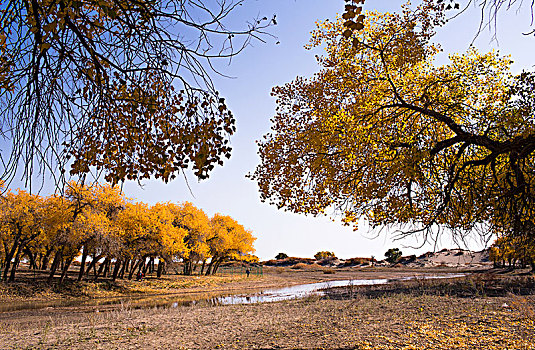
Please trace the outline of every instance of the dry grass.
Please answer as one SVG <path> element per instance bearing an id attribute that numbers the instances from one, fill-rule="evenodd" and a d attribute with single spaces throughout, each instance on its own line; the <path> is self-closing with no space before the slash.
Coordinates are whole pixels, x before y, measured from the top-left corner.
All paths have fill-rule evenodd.
<path id="1" fill-rule="evenodd" d="M 332 295 L 339 299 L 323 299 L 315 295 L 300 300 L 263 304 L 218 306 L 198 305 L 188 307 L 135 309 L 127 303 L 106 313 L 103 308 L 65 308 L 7 313 L 0 314 L 0 349 L 11 349 L 243 349 L 267 348 L 342 349 L 535 349 L 535 296 L 513 294 L 510 287 L 515 286 L 518 291 L 530 286 L 533 277 L 500 277 L 481 275 L 461 280 L 420 280 L 396 283 L 388 286 L 363 287 L 351 286 Z M 282 273 L 292 276 L 308 275 L 312 272 L 289 270 Z M 501 287 L 502 293 L 488 293 Z M 312 276 L 320 276 L 318 271 Z"/>
<path id="2" fill-rule="evenodd" d="M 535 319 L 528 317 L 520 308 L 504 306 L 515 304 L 516 296 L 489 298 L 464 298 L 430 295 L 403 295 L 399 294 L 378 298 L 359 297 L 353 300 L 321 300 L 316 297 L 311 297 L 301 300 L 267 304 L 222 306 L 212 307 L 198 306 L 185 308 L 133 310 L 126 305 L 121 309 L 106 313 L 90 313 L 57 315 L 53 318 L 44 317 L 37 322 L 3 324 L 0 334 L 0 349 L 11 349 L 217 349 L 293 348 L 317 349 L 535 349 Z M 524 305 L 532 304 L 535 300 L 532 296 L 525 297 Z"/>
<path id="3" fill-rule="evenodd" d="M 535 293 L 535 278 L 532 276 L 497 276 L 489 273 L 470 275 L 462 278 L 448 279 L 423 279 L 417 278 L 413 280 L 395 282 L 384 285 L 368 286 L 354 286 L 335 288 L 329 291 L 329 297 L 333 299 L 351 299 L 356 292 L 362 295 L 375 298 L 397 294 L 453 296 L 463 298 L 508 296 L 513 295 L 529 295 Z"/>
<path id="4" fill-rule="evenodd" d="M 253 275 L 248 278 L 244 275 L 189 276 L 170 275 L 159 278 L 149 277 L 142 281 L 128 280 L 121 280 L 113 281 L 109 280 L 77 282 L 73 280 L 67 280 L 61 288 L 54 284 L 49 284 L 45 279 L 19 278 L 17 282 L 11 283 L 0 283 L 0 302 L 35 301 L 57 299 L 85 299 L 104 298 L 139 295 L 164 294 L 185 291 L 208 290 L 237 285 L 246 282 L 250 284 L 263 279 Z"/>

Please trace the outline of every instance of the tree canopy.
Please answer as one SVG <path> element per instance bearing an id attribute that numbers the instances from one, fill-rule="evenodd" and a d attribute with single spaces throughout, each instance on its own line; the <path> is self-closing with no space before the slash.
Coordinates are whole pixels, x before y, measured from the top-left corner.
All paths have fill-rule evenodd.
<path id="1" fill-rule="evenodd" d="M 117 186 L 103 185 L 86 186 L 70 181 L 64 195 L 43 197 L 20 190 L 15 192 L 8 190 L 0 202 L 0 265 L 3 275 L 2 280 L 14 280 L 19 263 L 24 259 L 28 260 L 30 269 L 48 271 L 51 282 L 58 268 L 62 266 L 60 283 L 64 280 L 74 259 L 81 256 L 78 280 L 88 276 L 92 267 L 95 279 L 100 276 L 110 274 L 113 279 L 126 277 L 131 278 L 136 271 L 144 271 L 154 264 L 155 259 L 159 260 L 158 276 L 162 273 L 164 264 L 176 265 L 179 261 L 183 265 L 185 274 L 191 274 L 198 263 L 210 261 L 207 274 L 215 273 L 220 264 L 228 260 L 253 261 L 257 258 L 253 256 L 255 236 L 230 217 L 218 214 L 211 218 L 191 203 L 157 203 L 152 206 L 126 199 Z M 92 262 L 86 267 L 88 259 Z"/>
<path id="2" fill-rule="evenodd" d="M 429 0 L 412 10 L 405 6 L 399 14 L 367 12 L 363 29 L 346 34 L 345 19 L 320 23 L 312 36 L 310 47 L 325 45 L 326 55 L 317 58 L 322 70 L 311 78 L 296 78 L 293 82 L 272 89 L 277 101 L 277 113 L 273 120 L 272 131 L 258 144 L 261 163 L 251 177 L 258 182 L 262 199 L 286 210 L 317 215 L 325 214 L 328 209 L 341 214 L 345 223 L 356 227 L 359 218 L 365 217 L 373 227 L 388 225 L 402 226 L 404 235 L 420 232 L 427 238 L 435 227 L 446 227 L 456 233 L 458 238 L 476 229 L 485 227 L 484 235 L 508 226 L 514 234 L 520 234 L 534 218 L 534 167 L 535 131 L 534 127 L 535 75 L 527 71 L 515 77 L 510 70 L 511 58 L 494 52 L 482 53 L 473 48 L 462 54 L 450 55 L 450 63 L 438 67 L 432 61 L 441 48 L 432 42 L 436 27 L 445 23 L 442 7 Z"/>
<path id="3" fill-rule="evenodd" d="M 385 253 L 386 261 L 392 264 L 396 263 L 401 257 L 402 256 L 402 252 L 398 249 L 400 248 L 389 248 Z"/>
<path id="4" fill-rule="evenodd" d="M 10 180 L 21 167 L 25 179 L 31 179 L 34 172 L 49 172 L 61 179 L 66 175 L 103 174 L 107 182 L 114 183 L 127 179 L 136 180 L 154 177 L 168 181 L 185 169 L 192 169 L 199 179 L 206 178 L 210 170 L 230 156 L 229 136 L 235 131 L 234 118 L 209 78 L 214 71 L 213 59 L 232 57 L 241 52 L 254 37 L 261 40 L 262 29 L 276 21 L 265 18 L 244 23 L 243 28 L 230 28 L 226 18 L 244 1 L 223 0 L 215 2 L 199 0 L 133 1 L 53 0 L 20 1 L 10 0 L 0 4 L 0 133 L 12 146 L 1 153 L 0 179 Z"/>
<path id="5" fill-rule="evenodd" d="M 336 254 L 335 256 L 334 252 L 326 251 L 320 251 L 313 255 L 316 260 L 331 259 L 336 259 Z"/>

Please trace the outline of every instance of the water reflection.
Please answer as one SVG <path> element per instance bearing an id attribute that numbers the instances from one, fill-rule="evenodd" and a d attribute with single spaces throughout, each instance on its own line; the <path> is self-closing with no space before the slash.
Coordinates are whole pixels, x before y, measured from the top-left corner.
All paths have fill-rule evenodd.
<path id="1" fill-rule="evenodd" d="M 281 288 L 263 290 L 257 293 L 237 294 L 205 293 L 191 293 L 178 295 L 130 297 L 86 300 L 65 300 L 49 302 L 25 302 L 0 304 L 0 312 L 33 309 L 43 309 L 57 307 L 92 307 L 97 306 L 110 309 L 116 309 L 125 307 L 134 308 L 167 307 L 175 308 L 199 305 L 215 306 L 219 305 L 246 304 L 273 302 L 302 298 L 309 296 L 325 296 L 325 290 L 332 288 L 350 286 L 377 285 L 413 279 L 433 279 L 462 277 L 466 274 L 444 274 L 442 275 L 424 275 L 391 279 L 342 280 L 329 281 L 299 285 Z"/>
<path id="2" fill-rule="evenodd" d="M 265 290 L 256 294 L 238 295 L 233 295 L 213 298 L 208 302 L 212 305 L 246 304 L 272 302 L 295 299 L 311 296 L 321 296 L 325 295 L 325 290 L 332 288 L 349 286 L 378 285 L 400 281 L 415 279 L 430 279 L 451 278 L 462 277 L 466 274 L 446 274 L 441 275 L 416 276 L 391 279 L 378 279 L 356 280 L 339 280 L 293 286 L 289 287 Z"/>

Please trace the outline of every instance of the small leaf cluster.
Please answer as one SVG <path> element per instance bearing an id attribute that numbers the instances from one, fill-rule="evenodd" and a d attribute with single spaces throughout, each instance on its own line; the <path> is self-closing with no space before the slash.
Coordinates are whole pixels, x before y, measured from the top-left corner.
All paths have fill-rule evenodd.
<path id="1" fill-rule="evenodd" d="M 355 31 L 359 31 L 364 28 L 364 24 L 363 24 L 365 16 L 362 12 L 362 6 L 357 6 L 357 4 L 364 4 L 365 0 L 346 0 L 345 11 L 341 17 L 346 20 L 344 24 L 345 29 L 342 35 L 346 38 L 350 38 Z"/>

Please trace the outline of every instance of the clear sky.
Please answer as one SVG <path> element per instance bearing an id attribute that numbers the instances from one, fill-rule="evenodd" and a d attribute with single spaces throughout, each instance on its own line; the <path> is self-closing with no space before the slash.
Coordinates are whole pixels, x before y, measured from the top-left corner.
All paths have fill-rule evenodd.
<path id="1" fill-rule="evenodd" d="M 219 212 L 231 216 L 253 231 L 256 238 L 256 254 L 263 260 L 272 258 L 279 252 L 284 252 L 291 256 L 312 257 L 318 250 L 328 250 L 343 258 L 373 255 L 380 259 L 388 248 L 400 247 L 404 254 L 421 253 L 434 248 L 428 245 L 420 249 L 404 248 L 417 243 L 413 240 L 392 242 L 391 235 L 386 229 L 376 237 L 363 226 L 357 232 L 325 217 L 316 218 L 280 211 L 273 207 L 260 202 L 256 184 L 245 177 L 259 162 L 255 141 L 270 130 L 270 119 L 275 113 L 275 100 L 269 95 L 272 87 L 286 83 L 298 76 L 310 76 L 319 70 L 314 55 L 322 52 L 307 51 L 303 47 L 308 41 L 317 20 L 334 19 L 337 13 L 341 13 L 345 2 L 341 0 L 247 0 L 232 17 L 232 25 L 239 26 L 245 21 L 260 16 L 272 17 L 276 13 L 278 25 L 269 30 L 277 38 L 267 38 L 267 43 L 256 42 L 242 54 L 232 60 L 231 64 L 220 62 L 219 68 L 233 79 L 217 77 L 214 82 L 237 119 L 237 133 L 232 137 L 233 155 L 223 166 L 215 169 L 208 180 L 198 182 L 192 175 L 188 176 L 191 193 L 182 177 L 167 184 L 157 181 L 146 181 L 142 188 L 135 183 L 127 183 L 124 187 L 127 196 L 151 204 L 161 201 L 190 201 L 210 215 Z M 511 10 L 498 19 L 497 40 L 492 40 L 493 32 L 485 31 L 476 38 L 475 45 L 482 51 L 498 48 L 502 54 L 511 54 L 515 61 L 514 70 L 532 69 L 534 37 L 521 35 L 530 30 L 530 14 L 526 6 L 519 11 Z M 444 52 L 439 59 L 439 63 L 446 63 L 448 53 L 466 51 L 476 34 L 480 17 L 478 10 L 472 6 L 468 11 L 446 25 L 435 38 L 443 45 Z M 399 10 L 402 1 L 388 0 L 378 1 L 366 0 L 365 9 L 393 12 Z M 454 246 L 449 238 L 445 237 L 439 242 L 438 249 Z M 470 249 L 478 249 L 482 246 L 475 239 L 468 244 Z"/>
<path id="2" fill-rule="evenodd" d="M 215 82 L 237 119 L 237 132 L 232 139 L 233 157 L 221 167 L 214 170 L 209 180 L 199 182 L 189 176 L 190 192 L 182 178 L 167 184 L 149 180 L 142 189 L 136 184 L 128 184 L 124 187 L 127 195 L 151 203 L 159 201 L 190 201 L 211 215 L 218 212 L 232 216 L 252 231 L 257 238 L 255 245 L 259 259 L 271 259 L 279 252 L 284 252 L 291 256 L 312 257 L 318 250 L 328 250 L 343 258 L 372 255 L 382 258 L 385 251 L 392 246 L 400 247 L 404 253 L 420 253 L 434 248 L 429 244 L 420 249 L 405 248 L 418 243 L 414 240 L 392 241 L 392 234 L 385 229 L 377 237 L 364 226 L 357 231 L 324 217 L 317 218 L 280 211 L 273 207 L 260 202 L 256 184 L 245 177 L 259 162 L 255 141 L 270 130 L 270 119 L 275 113 L 275 101 L 270 95 L 271 87 L 289 82 L 298 76 L 310 76 L 319 69 L 314 56 L 322 53 L 305 50 L 303 46 L 307 43 L 317 20 L 333 19 L 343 10 L 344 0 L 248 0 L 233 19 L 235 25 L 250 18 L 276 15 L 278 24 L 269 31 L 277 37 L 267 39 L 267 43 L 255 43 L 239 56 L 234 58 L 230 66 L 224 61 L 220 66 L 223 71 L 234 78 L 217 78 Z M 492 31 L 486 30 L 477 37 L 474 44 L 482 51 L 496 49 L 505 54 L 513 54 L 515 72 L 531 68 L 534 40 L 532 36 L 523 36 L 522 32 L 528 32 L 531 19 L 525 7 L 521 12 L 511 10 L 498 19 L 497 40 L 492 40 Z M 444 52 L 437 63 L 446 63 L 448 53 L 465 51 L 474 39 L 479 25 L 480 13 L 472 5 L 466 12 L 446 25 L 435 38 L 443 45 Z M 399 10 L 402 1 L 376 1 L 368 0 L 365 5 L 366 9 L 392 12 Z M 455 246 L 447 236 L 438 243 L 437 249 Z M 475 239 L 469 242 L 469 249 L 479 249 L 482 245 Z"/>

